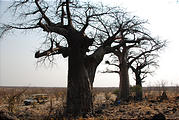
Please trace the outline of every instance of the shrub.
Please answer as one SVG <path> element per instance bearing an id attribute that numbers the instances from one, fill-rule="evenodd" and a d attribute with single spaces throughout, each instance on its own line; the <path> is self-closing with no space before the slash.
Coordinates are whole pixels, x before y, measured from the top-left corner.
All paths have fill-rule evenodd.
<path id="1" fill-rule="evenodd" d="M 116 89 L 111 93 L 114 94 L 117 96 L 119 95 L 119 89 Z"/>
<path id="2" fill-rule="evenodd" d="M 138 85 L 135 85 L 130 88 L 131 92 L 138 92 L 142 91 L 142 87 Z"/>

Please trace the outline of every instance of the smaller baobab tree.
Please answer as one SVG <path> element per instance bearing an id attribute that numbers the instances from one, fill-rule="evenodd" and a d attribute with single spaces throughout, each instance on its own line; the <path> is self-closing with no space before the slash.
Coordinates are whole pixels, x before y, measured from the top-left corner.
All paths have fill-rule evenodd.
<path id="1" fill-rule="evenodd" d="M 136 82 L 136 91 L 135 89 L 136 95 L 136 100 L 142 100 L 142 94 L 143 96 L 142 87 L 142 83 L 146 81 L 143 80 L 150 74 L 151 76 L 154 71 L 156 67 L 157 68 L 159 66 L 158 63 L 159 51 L 163 48 L 165 47 L 166 43 L 164 42 L 165 43 L 161 43 L 154 45 L 156 46 L 148 46 L 152 48 L 148 50 L 144 49 L 143 50 L 139 55 L 139 53 L 135 53 L 128 58 L 133 59 L 129 62 L 129 66 L 134 74 L 135 78 L 134 78 Z"/>
<path id="2" fill-rule="evenodd" d="M 135 89 L 136 94 L 135 97 L 136 95 L 136 100 L 142 100 L 143 93 L 142 90 L 142 83 L 146 81 L 143 80 L 148 76 L 146 75 L 151 74 L 155 71 L 151 71 L 151 69 L 149 69 L 153 66 L 156 67 L 158 66 L 157 61 L 154 60 L 157 58 L 152 57 L 154 58 L 150 58 L 150 55 L 152 54 L 147 54 L 149 55 L 144 55 L 134 61 L 135 62 L 131 65 L 130 66 L 131 69 L 134 74 L 135 77 L 134 78 L 136 82 L 136 91 Z"/>
<path id="3" fill-rule="evenodd" d="M 113 44 L 112 45 L 110 49 L 115 57 L 115 60 L 109 61 L 107 59 L 106 63 L 113 66 L 117 67 L 118 71 L 112 71 L 108 69 L 107 72 L 113 73 L 113 72 L 117 73 L 115 72 L 119 73 L 120 81 L 119 91 L 120 91 L 119 95 L 119 99 L 124 100 L 128 100 L 129 96 L 129 74 L 128 72 L 130 67 L 136 60 L 143 59 L 142 56 L 147 55 L 147 53 L 151 53 L 152 51 L 156 51 L 164 46 L 165 42 L 161 41 L 150 36 L 149 32 L 148 31 L 144 26 L 147 22 L 140 19 L 134 16 L 135 17 L 130 17 L 129 15 L 125 14 L 121 20 L 120 29 L 120 34 Z"/>

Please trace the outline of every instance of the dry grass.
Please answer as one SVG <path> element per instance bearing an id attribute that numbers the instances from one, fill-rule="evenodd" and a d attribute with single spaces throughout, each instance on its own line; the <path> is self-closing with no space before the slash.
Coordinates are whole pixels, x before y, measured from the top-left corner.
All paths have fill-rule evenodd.
<path id="1" fill-rule="evenodd" d="M 93 99 L 94 105 L 94 109 L 95 113 L 93 117 L 85 118 L 79 117 L 79 120 L 87 119 L 88 120 L 111 119 L 142 119 L 149 118 L 149 119 L 154 115 L 158 113 L 160 113 L 164 114 L 166 118 L 172 118 L 179 117 L 179 99 L 176 99 L 177 96 L 179 96 L 179 93 L 177 88 L 169 89 L 168 88 L 167 93 L 169 100 L 165 100 L 161 102 L 157 101 L 157 98 L 161 93 L 162 92 L 156 89 L 151 89 L 145 88 L 143 93 L 145 98 L 143 101 L 139 102 L 133 101 L 128 102 L 130 103 L 122 103 L 118 105 L 114 104 L 116 98 L 116 94 L 112 94 L 113 92 L 116 88 L 95 88 L 93 91 L 94 101 Z M 52 119 L 52 120 L 57 118 L 62 119 L 58 117 L 60 116 L 62 117 L 66 99 L 66 89 L 64 88 L 0 88 L 0 110 L 5 110 L 10 112 L 14 114 L 18 119 L 35 120 Z M 37 94 L 38 93 L 48 94 L 49 98 L 48 102 L 44 104 L 37 104 L 26 106 L 23 104 L 23 100 L 33 94 Z M 9 105 L 13 104 L 12 109 L 9 109 Z"/>

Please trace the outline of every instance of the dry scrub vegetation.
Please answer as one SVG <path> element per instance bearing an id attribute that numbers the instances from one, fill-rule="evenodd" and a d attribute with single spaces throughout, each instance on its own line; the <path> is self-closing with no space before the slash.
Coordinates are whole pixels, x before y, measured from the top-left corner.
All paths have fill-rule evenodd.
<path id="1" fill-rule="evenodd" d="M 132 96 L 134 94 L 131 90 L 131 101 L 127 102 L 121 102 L 120 104 L 116 103 L 116 94 L 117 88 L 95 88 L 93 91 L 94 114 L 92 115 L 86 116 L 86 118 L 82 117 L 77 118 L 80 120 L 85 119 L 93 120 L 112 119 L 151 119 L 156 117 L 160 118 L 164 117 L 168 119 L 175 119 L 179 118 L 179 87 L 171 87 L 166 89 L 168 99 L 162 101 L 160 97 L 162 94 L 162 90 L 159 88 L 144 88 L 143 94 L 145 100 L 141 101 L 135 101 Z M 11 120 L 15 119 L 26 120 L 57 120 L 64 119 L 63 112 L 65 107 L 66 95 L 66 88 L 20 88 L 0 87 L 0 119 L 7 119 Z M 34 104 L 26 106 L 23 104 L 23 100 L 27 98 L 33 94 L 37 94 L 38 93 L 48 94 L 49 97 L 47 102 L 43 104 Z"/>

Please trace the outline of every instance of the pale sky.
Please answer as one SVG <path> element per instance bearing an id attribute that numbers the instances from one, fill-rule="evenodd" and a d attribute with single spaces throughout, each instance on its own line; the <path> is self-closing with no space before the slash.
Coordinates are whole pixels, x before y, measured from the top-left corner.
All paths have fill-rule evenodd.
<path id="1" fill-rule="evenodd" d="M 49 68 L 44 66 L 36 67 L 36 60 L 34 57 L 34 52 L 40 47 L 40 43 L 42 43 L 41 36 L 42 38 L 43 34 L 36 33 L 32 31 L 24 33 L 20 31 L 16 31 L 12 34 L 7 34 L 4 38 L 0 40 L 0 86 L 34 86 L 63 87 L 67 87 L 67 60 L 59 56 L 58 60 L 58 64 L 54 66 Z M 179 64 L 179 36 L 179 0 L 109 0 L 92 0 L 90 1 L 101 2 L 108 5 L 115 6 L 119 5 L 120 6 L 127 9 L 132 15 L 136 15 L 143 19 L 148 19 L 149 23 L 148 28 L 151 32 L 153 36 L 159 36 L 161 39 L 168 40 L 169 43 L 167 48 L 161 54 L 159 66 L 160 66 L 153 75 L 148 77 L 145 81 L 144 86 L 155 85 L 162 81 L 166 81 L 167 85 L 179 85 L 179 74 L 178 70 Z M 119 87 L 119 74 L 104 74 L 97 72 L 94 84 L 95 87 Z M 4 22 L 10 20 L 11 16 L 6 15 L 2 13 L 7 5 L 7 1 L 0 1 L 0 22 Z M 102 69 L 106 67 L 103 62 L 98 68 L 98 70 Z M 135 82 L 132 78 L 129 82 L 134 86 Z"/>

